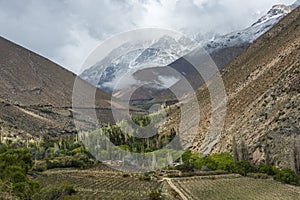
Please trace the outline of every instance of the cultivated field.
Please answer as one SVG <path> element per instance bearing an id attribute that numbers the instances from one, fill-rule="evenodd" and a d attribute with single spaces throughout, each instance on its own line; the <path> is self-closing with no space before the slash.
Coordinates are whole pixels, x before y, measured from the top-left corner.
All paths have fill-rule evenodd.
<path id="1" fill-rule="evenodd" d="M 117 172 L 111 171 L 87 170 L 75 170 L 72 169 L 68 170 L 54 170 L 43 172 L 41 176 L 38 178 L 43 186 L 58 185 L 63 182 L 66 182 L 70 184 L 74 185 L 77 192 L 74 199 L 89 200 L 99 199 L 108 200 L 118 199 L 122 200 L 128 199 L 133 200 L 137 199 L 141 200 L 145 199 L 149 199 L 149 195 L 151 192 L 156 190 L 159 185 L 160 184 L 156 181 L 139 180 L 139 175 L 130 175 L 130 177 L 124 177 L 124 173 Z"/>
<path id="2" fill-rule="evenodd" d="M 171 179 L 174 186 L 183 194 L 185 199 L 192 199 L 194 200 L 201 199 L 210 200 L 208 199 L 217 200 L 283 200 L 300 200 L 300 187 L 296 187 L 280 183 L 271 179 L 256 179 L 244 177 L 232 176 L 212 176 L 208 177 L 199 177 L 183 178 Z"/>
<path id="3" fill-rule="evenodd" d="M 149 194 L 157 189 L 162 188 L 162 194 L 165 200 L 195 200 L 199 199 L 212 200 L 295 200 L 300 200 L 300 187 L 296 187 L 278 182 L 271 179 L 257 179 L 245 177 L 238 175 L 219 175 L 195 177 L 177 178 L 163 178 L 165 181 L 153 181 L 141 180 L 139 174 L 132 174 L 128 177 L 124 177 L 124 173 L 114 171 L 84 170 L 65 169 L 63 170 L 50 170 L 43 173 L 37 178 L 43 186 L 59 185 L 60 183 L 65 182 L 74 185 L 77 192 L 73 199 L 87 200 L 102 199 L 123 199 L 138 200 L 149 199 Z"/>

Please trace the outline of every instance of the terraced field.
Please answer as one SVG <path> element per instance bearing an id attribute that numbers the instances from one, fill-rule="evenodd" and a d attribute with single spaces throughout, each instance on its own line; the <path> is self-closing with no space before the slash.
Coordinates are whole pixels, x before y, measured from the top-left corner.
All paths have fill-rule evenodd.
<path id="1" fill-rule="evenodd" d="M 123 177 L 124 173 L 109 171 L 87 170 L 69 170 L 61 170 L 49 171 L 45 172 L 38 178 L 43 186 L 52 185 L 58 185 L 62 182 L 66 182 L 70 184 L 74 185 L 77 192 L 75 197 L 82 200 L 107 199 L 113 200 L 111 199 L 129 199 L 133 200 L 137 199 L 141 200 L 145 199 L 149 199 L 149 195 L 153 190 L 154 192 L 159 185 L 158 181 L 152 181 L 140 180 L 138 175 L 132 175 L 129 177 Z"/>
<path id="2" fill-rule="evenodd" d="M 243 199 L 252 200 L 300 200 L 300 187 L 296 187 L 280 183 L 271 179 L 256 179 L 244 177 L 234 177 L 236 176 L 228 177 L 213 176 L 209 177 L 201 177 L 185 178 L 171 179 L 172 183 L 180 190 L 187 199 L 191 199 L 195 200 L 200 199 L 210 200 L 208 199 L 217 200 L 245 200 Z"/>

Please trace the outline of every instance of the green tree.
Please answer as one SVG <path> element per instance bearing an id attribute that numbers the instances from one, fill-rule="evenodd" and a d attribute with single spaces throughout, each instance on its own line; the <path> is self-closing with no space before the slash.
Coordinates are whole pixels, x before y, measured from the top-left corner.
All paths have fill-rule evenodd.
<path id="1" fill-rule="evenodd" d="M 233 156 L 229 153 L 228 153 L 222 152 L 224 153 L 214 154 L 210 155 L 211 159 L 216 163 L 218 171 L 219 170 L 225 170 L 230 171 L 234 166 L 234 160 Z"/>

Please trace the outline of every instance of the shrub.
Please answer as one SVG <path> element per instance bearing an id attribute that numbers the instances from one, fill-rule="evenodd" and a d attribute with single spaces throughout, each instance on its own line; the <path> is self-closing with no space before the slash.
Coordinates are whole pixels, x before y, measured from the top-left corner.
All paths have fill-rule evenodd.
<path id="1" fill-rule="evenodd" d="M 30 153 L 28 149 L 22 149 L 24 148 L 16 149 L 12 149 L 5 146 L 0 146 L 0 179 L 5 182 L 4 187 L 0 189 L 4 192 L 12 192 L 16 196 L 21 199 L 31 199 L 32 195 L 39 190 L 39 183 L 35 182 L 28 179 L 27 174 L 28 170 L 32 168 L 32 158 Z"/>
<path id="2" fill-rule="evenodd" d="M 50 200 L 65 199 L 65 197 L 71 196 L 76 193 L 76 189 L 75 191 L 74 186 L 67 183 L 62 183 L 61 185 L 57 186 L 53 186 L 47 187 L 42 189 L 41 192 L 35 195 L 34 195 L 33 199 L 36 200 Z"/>
<path id="3" fill-rule="evenodd" d="M 126 173 L 126 174 L 121 175 L 125 178 L 130 177 L 130 175 Z"/>
<path id="4" fill-rule="evenodd" d="M 84 161 L 77 159 L 72 159 L 71 163 L 71 167 L 80 168 L 85 168 L 87 166 Z"/>
<path id="5" fill-rule="evenodd" d="M 262 173 L 267 174 L 272 176 L 275 175 L 276 171 L 278 171 L 278 169 L 276 167 L 264 164 L 260 164 L 262 165 L 259 165 L 258 170 L 259 173 Z"/>
<path id="6" fill-rule="evenodd" d="M 146 181 L 150 181 L 151 180 L 151 176 L 147 174 L 144 174 L 139 176 L 139 180 Z"/>
<path id="7" fill-rule="evenodd" d="M 209 155 L 202 157 L 201 158 L 201 154 L 197 153 L 192 153 L 189 149 L 187 152 L 186 150 L 182 156 L 182 159 L 184 163 L 183 165 L 177 167 L 175 168 L 181 170 L 186 171 L 190 171 L 194 169 L 202 170 L 205 168 L 209 170 L 225 170 L 230 172 L 233 170 L 234 166 L 234 160 L 231 154 L 229 153 L 222 153 Z"/>
<path id="8" fill-rule="evenodd" d="M 57 157 L 53 159 L 47 159 L 46 162 L 47 169 L 60 168 L 67 168 L 71 167 L 78 168 L 86 168 L 87 166 L 91 166 L 95 163 L 90 162 L 86 155 L 84 154 L 78 154 L 75 156 L 71 156 Z"/>
<path id="9" fill-rule="evenodd" d="M 162 198 L 160 192 L 156 191 L 155 192 L 151 192 L 149 196 L 150 200 L 161 200 Z"/>
<path id="10" fill-rule="evenodd" d="M 2 151 L 1 149 L 0 152 L 3 152 L 0 155 L 0 172 L 4 170 L 7 166 L 19 166 L 26 172 L 30 169 L 31 169 L 33 165 L 32 156 L 30 153 L 28 149 L 23 148 L 17 149 L 10 149 L 6 147 L 1 147 Z"/>
<path id="11" fill-rule="evenodd" d="M 184 163 L 188 163 L 189 162 L 192 155 L 192 154 L 191 150 L 189 150 L 185 151 L 182 155 L 182 160 Z"/>
<path id="12" fill-rule="evenodd" d="M 176 166 L 175 169 L 187 172 L 188 171 L 193 171 L 194 167 L 194 163 L 188 162 L 189 163 L 185 163 L 181 165 Z"/>
<path id="13" fill-rule="evenodd" d="M 246 176 L 248 172 L 249 173 L 254 171 L 252 166 L 251 166 L 250 162 L 246 161 L 238 161 L 235 165 L 233 171 L 235 173 L 237 173 L 243 176 Z"/>
<path id="14" fill-rule="evenodd" d="M 40 185 L 36 182 L 29 180 L 28 181 L 22 182 L 18 182 L 13 185 L 13 193 L 17 196 L 22 199 L 31 199 L 32 196 L 40 190 Z"/>
<path id="15" fill-rule="evenodd" d="M 47 165 L 46 161 L 36 161 L 35 163 L 34 170 L 41 172 L 47 170 Z"/>
<path id="16" fill-rule="evenodd" d="M 3 172 L 2 178 L 3 180 L 7 180 L 13 183 L 24 182 L 25 182 L 29 179 L 28 178 L 25 173 L 22 169 L 21 167 L 17 166 L 7 166 Z"/>
<path id="17" fill-rule="evenodd" d="M 216 169 L 221 170 L 225 170 L 230 171 L 234 166 L 234 161 L 233 156 L 229 153 L 221 153 L 217 154 L 213 154 L 210 156 L 211 160 L 215 162 L 217 166 Z"/>
<path id="18" fill-rule="evenodd" d="M 81 147 L 78 147 L 67 153 L 70 155 L 75 155 L 79 153 L 85 153 L 86 152 L 86 148 L 85 150 L 84 146 L 79 146 Z"/>
<path id="19" fill-rule="evenodd" d="M 290 169 L 284 168 L 286 169 L 284 169 L 277 171 L 274 177 L 274 181 L 275 180 L 285 183 L 295 185 L 299 185 L 299 178 L 295 172 Z"/>

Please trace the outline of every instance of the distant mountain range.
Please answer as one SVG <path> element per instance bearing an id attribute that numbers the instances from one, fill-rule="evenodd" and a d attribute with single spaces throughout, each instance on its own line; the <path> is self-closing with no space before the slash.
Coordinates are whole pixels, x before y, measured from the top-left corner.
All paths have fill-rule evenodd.
<path id="1" fill-rule="evenodd" d="M 162 36 L 162 37 L 152 41 L 144 41 L 141 45 L 139 40 L 137 44 L 126 43 L 109 53 L 104 59 L 100 61 L 90 68 L 84 71 L 80 76 L 82 78 L 92 84 L 110 93 L 120 77 L 129 72 L 133 73 L 140 70 L 151 67 L 162 67 L 167 65 L 174 61 L 180 57 L 188 53 L 198 45 L 183 37 L 178 39 L 177 40 L 169 36 Z M 126 54 L 120 56 L 119 53 L 124 49 L 126 49 Z M 171 85 L 178 81 L 176 78 Z M 163 81 L 159 83 L 164 85 Z M 144 45 L 148 48 L 143 48 Z M 153 85 L 158 87 L 158 84 Z"/>
<path id="2" fill-rule="evenodd" d="M 189 80 L 193 88 L 199 87 L 203 82 L 200 77 L 189 63 L 181 59 L 182 56 L 189 54 L 193 56 L 197 56 L 197 52 L 193 51 L 197 46 L 201 45 L 210 55 L 218 67 L 221 68 L 227 64 L 249 46 L 255 40 L 271 28 L 283 17 L 292 11 L 298 4 L 299 4 L 299 0 L 294 4 L 289 6 L 283 5 L 274 5 L 269 12 L 248 28 L 221 36 L 217 36 L 207 41 L 198 40 L 196 36 L 193 41 L 181 38 L 177 40 L 170 37 L 164 36 L 155 41 L 152 41 L 148 48 L 142 49 L 135 49 L 133 44 L 125 44 L 115 49 L 105 58 L 81 73 L 80 77 L 92 84 L 110 93 L 113 89 L 120 77 L 129 72 L 133 74 L 129 83 L 124 83 L 123 88 L 114 88 L 121 91 L 115 94 L 117 97 L 126 99 L 128 98 L 123 96 L 131 90 L 136 90 L 141 85 L 145 85 L 137 91 L 131 99 L 152 99 L 164 93 L 164 88 L 169 88 L 179 82 L 181 78 L 177 72 L 181 73 L 185 77 Z M 134 50 L 118 57 L 114 57 L 122 48 L 133 48 Z M 167 71 L 165 73 L 161 67 L 169 65 L 177 71 L 174 73 Z"/>

